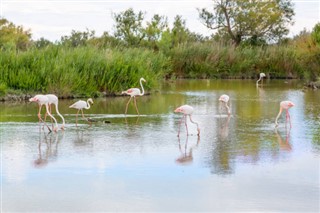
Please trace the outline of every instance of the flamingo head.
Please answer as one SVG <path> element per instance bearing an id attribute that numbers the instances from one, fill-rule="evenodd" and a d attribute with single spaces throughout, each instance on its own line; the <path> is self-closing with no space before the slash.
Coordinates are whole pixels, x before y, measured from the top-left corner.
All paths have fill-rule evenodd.
<path id="1" fill-rule="evenodd" d="M 31 98 L 28 100 L 31 102 L 38 102 L 39 100 L 36 96 Z"/>
<path id="2" fill-rule="evenodd" d="M 265 73 L 260 73 L 260 78 L 266 77 Z"/>
<path id="3" fill-rule="evenodd" d="M 87 101 L 91 103 L 93 105 L 94 102 L 93 102 L 92 98 L 89 98 Z"/>
<path id="4" fill-rule="evenodd" d="M 140 78 L 140 82 L 141 81 L 147 82 L 146 81 L 144 78 Z"/>
<path id="5" fill-rule="evenodd" d="M 294 105 L 294 103 L 293 102 L 289 102 L 288 105 L 288 107 L 293 107 Z"/>
<path id="6" fill-rule="evenodd" d="M 184 113 L 184 109 L 180 107 L 178 107 L 178 108 L 174 110 L 174 112 L 179 113 Z"/>

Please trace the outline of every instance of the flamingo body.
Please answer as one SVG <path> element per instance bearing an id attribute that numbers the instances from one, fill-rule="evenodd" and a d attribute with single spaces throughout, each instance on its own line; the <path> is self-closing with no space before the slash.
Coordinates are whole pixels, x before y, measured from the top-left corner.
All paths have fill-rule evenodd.
<path id="1" fill-rule="evenodd" d="M 228 115 L 232 114 L 231 113 L 230 106 L 229 108 L 228 103 L 230 99 L 230 97 L 228 95 L 224 94 L 220 96 L 219 99 L 220 102 L 224 103 L 227 110 L 228 111 Z"/>
<path id="2" fill-rule="evenodd" d="M 130 95 L 130 98 L 128 102 L 127 103 L 125 113 L 126 115 L 127 113 L 128 106 L 132 98 L 134 99 L 134 102 L 136 110 L 139 116 L 139 113 L 136 102 L 136 96 L 143 96 L 145 92 L 142 84 L 142 81 L 145 82 L 147 81 L 143 78 L 140 78 L 140 85 L 142 90 L 142 94 L 141 91 L 139 88 L 131 88 L 125 91 L 122 91 L 122 94 L 125 94 Z"/>
<path id="3" fill-rule="evenodd" d="M 179 107 L 174 110 L 174 112 L 178 113 L 182 113 L 183 115 L 183 116 L 180 122 L 179 127 L 178 136 L 179 138 L 180 131 L 180 127 L 183 119 L 185 119 L 185 124 L 187 132 L 188 135 L 188 129 L 186 119 L 188 115 L 189 117 L 191 122 L 197 125 L 198 137 L 200 134 L 200 129 L 198 123 L 193 121 L 191 117 L 192 113 L 194 112 L 194 108 L 191 106 L 187 105 L 183 105 Z"/>
<path id="4" fill-rule="evenodd" d="M 280 116 L 281 115 L 283 110 L 286 110 L 286 123 L 289 119 L 290 124 L 290 128 L 292 126 L 291 123 L 290 115 L 288 110 L 295 105 L 294 104 L 294 103 L 290 101 L 281 101 L 280 104 L 280 109 L 275 121 L 276 127 L 278 126 L 278 120 Z"/>
<path id="5" fill-rule="evenodd" d="M 85 120 L 85 117 L 83 113 L 83 109 L 90 109 L 90 103 L 93 104 L 93 100 L 90 98 L 86 101 L 80 100 L 76 102 L 70 106 L 69 107 L 69 108 L 73 108 L 78 109 L 76 116 L 76 125 L 77 127 L 78 116 L 80 109 L 82 113 L 82 116 Z M 87 120 L 88 122 L 90 121 L 88 120 Z"/>

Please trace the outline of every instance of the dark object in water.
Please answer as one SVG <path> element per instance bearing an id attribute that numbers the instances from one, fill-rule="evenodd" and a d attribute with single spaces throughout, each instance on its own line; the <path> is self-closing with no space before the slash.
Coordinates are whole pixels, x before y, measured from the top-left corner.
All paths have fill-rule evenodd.
<path id="1" fill-rule="evenodd" d="M 112 123 L 109 121 L 105 120 L 104 123 Z"/>
<path id="2" fill-rule="evenodd" d="M 90 122 L 98 122 L 96 120 L 89 118 L 87 118 L 87 121 Z"/>

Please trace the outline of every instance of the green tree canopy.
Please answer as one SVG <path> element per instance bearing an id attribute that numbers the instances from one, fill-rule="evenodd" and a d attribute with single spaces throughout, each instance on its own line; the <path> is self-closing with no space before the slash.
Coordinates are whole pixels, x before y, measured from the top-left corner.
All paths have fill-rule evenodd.
<path id="1" fill-rule="evenodd" d="M 290 0 L 263 0 L 265 1 L 257 0 L 213 0 L 213 10 L 212 12 L 205 8 L 198 9 L 200 19 L 205 26 L 213 30 L 217 30 L 217 34 L 224 38 L 231 40 L 238 46 L 243 40 L 250 40 L 254 42 L 258 40 L 273 41 L 278 41 L 289 32 L 288 27 L 289 24 L 293 24 L 293 18 L 294 14 L 293 5 Z"/>
<path id="2" fill-rule="evenodd" d="M 139 45 L 144 37 L 145 39 L 145 34 L 144 30 L 142 26 L 142 22 L 144 18 L 144 14 L 141 10 L 136 14 L 131 7 L 125 11 L 117 14 L 113 14 L 114 21 L 116 22 L 115 25 L 115 29 L 114 36 L 119 39 L 124 40 L 128 45 L 135 46 Z"/>
<path id="3" fill-rule="evenodd" d="M 30 30 L 26 30 L 21 26 L 17 26 L 7 20 L 8 19 L 1 18 L 0 21 L 0 47 L 1 49 L 6 48 L 14 48 L 18 50 L 26 50 L 27 48 L 31 43 L 31 35 Z"/>

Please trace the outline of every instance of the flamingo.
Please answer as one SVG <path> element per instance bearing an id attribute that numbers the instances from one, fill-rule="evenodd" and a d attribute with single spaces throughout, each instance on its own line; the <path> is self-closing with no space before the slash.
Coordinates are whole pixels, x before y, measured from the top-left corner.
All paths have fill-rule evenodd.
<path id="1" fill-rule="evenodd" d="M 134 98 L 134 102 L 136 110 L 138 114 L 139 115 L 140 115 L 138 110 L 136 102 L 136 97 L 134 96 L 143 96 L 145 92 L 142 84 L 142 81 L 146 82 L 147 81 L 143 78 L 140 78 L 140 83 L 142 90 L 142 94 L 139 88 L 131 88 L 125 91 L 121 91 L 123 92 L 120 94 L 125 94 L 130 95 L 130 98 L 128 102 L 127 103 L 125 113 L 126 115 L 127 113 L 128 106 L 132 98 Z"/>
<path id="2" fill-rule="evenodd" d="M 48 105 L 49 103 L 49 110 L 51 114 L 51 105 L 54 104 L 55 106 L 56 112 L 61 118 L 63 122 L 62 126 L 61 127 L 62 130 L 64 130 L 65 122 L 64 118 L 60 113 L 58 109 L 58 97 L 56 95 L 52 94 L 46 94 L 48 95 L 44 95 L 49 99 Z M 45 115 L 45 119 L 43 120 L 46 120 L 46 117 L 47 113 Z"/>
<path id="3" fill-rule="evenodd" d="M 278 126 L 278 119 L 280 116 L 284 108 L 286 111 L 286 124 L 289 119 L 290 124 L 290 128 L 292 127 L 291 122 L 290 115 L 288 110 L 295 105 L 294 104 L 294 103 L 290 101 L 281 101 L 280 104 L 280 109 L 275 121 L 276 127 Z"/>
<path id="4" fill-rule="evenodd" d="M 82 117 L 85 119 L 83 112 L 83 109 L 90 109 L 90 103 L 93 104 L 93 101 L 90 97 L 86 102 L 82 100 L 80 100 L 70 106 L 69 107 L 69 108 L 73 108 L 78 109 L 76 116 L 76 125 L 77 127 L 78 116 L 80 109 L 82 113 Z M 89 122 L 91 122 L 88 119 L 86 120 Z"/>
<path id="5" fill-rule="evenodd" d="M 260 73 L 260 76 L 256 83 L 257 87 L 259 85 L 259 81 L 261 81 L 262 79 L 262 82 L 264 77 L 266 77 L 265 73 Z"/>
<path id="6" fill-rule="evenodd" d="M 184 106 L 181 106 L 174 110 L 174 112 L 181 113 L 183 113 L 183 116 L 180 122 L 179 127 L 178 136 L 179 138 L 181 124 L 183 119 L 185 120 L 185 124 L 187 132 L 187 136 L 188 135 L 187 118 L 188 115 L 189 117 L 191 122 L 197 125 L 198 137 L 200 134 L 200 129 L 198 123 L 193 121 L 191 117 L 191 113 L 192 114 L 194 110 L 192 106 L 186 105 L 182 105 Z"/>
<path id="7" fill-rule="evenodd" d="M 231 110 L 229 106 L 228 107 L 228 103 L 230 99 L 228 95 L 224 94 L 222 95 L 221 95 L 219 99 L 220 103 L 225 103 L 225 107 L 227 108 L 228 114 L 229 116 L 231 114 Z"/>
<path id="8" fill-rule="evenodd" d="M 39 94 L 29 99 L 30 102 L 34 102 L 38 103 L 39 107 L 38 118 L 39 118 L 39 122 L 43 122 L 45 126 L 46 125 L 50 132 L 51 132 L 51 130 L 45 122 L 41 117 L 41 110 L 43 105 L 47 106 L 46 107 L 46 113 L 54 120 L 56 127 L 53 129 L 56 133 L 58 129 L 57 121 L 52 115 L 49 110 L 49 99 L 45 95 L 41 95 Z"/>

